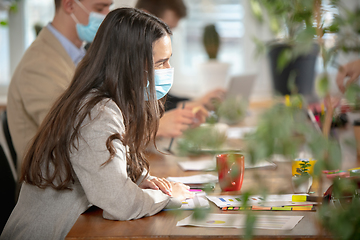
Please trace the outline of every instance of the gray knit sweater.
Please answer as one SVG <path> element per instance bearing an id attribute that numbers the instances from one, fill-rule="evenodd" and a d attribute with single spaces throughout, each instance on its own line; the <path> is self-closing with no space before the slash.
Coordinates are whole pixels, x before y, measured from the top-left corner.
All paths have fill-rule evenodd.
<path id="1" fill-rule="evenodd" d="M 114 220 L 130 220 L 153 215 L 167 207 L 180 207 L 181 202 L 164 194 L 160 190 L 142 189 L 137 186 L 142 180 L 141 178 L 136 185 L 127 175 L 126 148 L 119 140 L 114 140 L 113 144 L 117 151 L 114 159 L 106 165 L 101 166 L 110 156 L 105 144 L 108 137 L 116 132 L 122 134 L 125 131 L 121 111 L 111 99 L 105 99 L 96 105 L 91 111 L 92 121 L 88 118 L 84 119 L 78 150 L 74 149 L 70 157 L 73 169 L 76 175 L 76 181 L 71 190 L 57 191 L 50 187 L 43 189 L 24 183 L 21 190 L 18 202 L 11 215 L 0 237 L 1 240 L 16 239 L 34 239 L 39 240 L 64 239 L 78 218 L 89 206 L 94 205 L 103 209 L 103 218 Z"/>

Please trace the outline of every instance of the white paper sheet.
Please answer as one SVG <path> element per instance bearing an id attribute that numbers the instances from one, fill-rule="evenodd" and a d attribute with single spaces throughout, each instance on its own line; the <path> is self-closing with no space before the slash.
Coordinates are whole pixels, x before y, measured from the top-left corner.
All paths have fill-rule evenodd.
<path id="1" fill-rule="evenodd" d="M 256 132 L 256 127 L 231 127 L 227 129 L 227 137 L 230 139 L 243 139 L 245 135 L 245 134 L 254 132 L 255 130 Z"/>
<path id="2" fill-rule="evenodd" d="M 196 193 L 194 198 L 190 199 L 187 199 L 182 202 L 182 205 L 180 209 L 185 210 L 192 210 L 196 208 L 206 208 L 206 209 L 210 208 L 210 205 L 208 200 L 207 200 L 205 192 L 200 192 L 202 193 Z"/>
<path id="3" fill-rule="evenodd" d="M 214 171 L 216 168 L 216 160 L 214 159 L 206 159 L 208 160 L 204 160 L 186 161 L 178 162 L 179 166 L 185 171 Z M 276 168 L 277 165 L 274 163 L 266 161 L 259 162 L 255 164 L 251 164 L 245 161 L 245 169 L 260 168 Z"/>
<path id="4" fill-rule="evenodd" d="M 218 181 L 218 177 L 217 175 L 207 174 L 197 174 L 199 175 L 195 175 L 183 177 L 168 177 L 167 180 L 175 182 L 180 182 L 186 184 L 204 184 L 208 183 L 217 182 Z"/>
<path id="5" fill-rule="evenodd" d="M 197 220 L 193 219 L 193 214 L 188 217 L 184 219 L 179 221 L 176 226 L 194 226 L 205 227 L 240 228 L 245 228 L 246 214 L 208 214 L 205 219 Z M 288 216 L 260 215 L 256 215 L 256 220 L 254 228 L 263 229 L 267 229 L 288 230 L 293 229 L 298 222 L 304 217 L 302 216 Z"/>
<path id="6" fill-rule="evenodd" d="M 305 195 L 303 194 L 282 194 L 280 195 L 267 195 L 267 198 L 265 199 L 261 196 L 258 195 L 250 196 L 247 204 L 250 206 L 276 207 L 288 206 L 291 205 L 291 206 L 304 205 L 304 202 L 292 202 L 292 196 L 295 195 Z M 221 196 L 207 196 L 208 199 L 220 208 L 232 206 L 230 207 L 239 207 L 243 206 L 243 203 L 242 196 L 241 196 L 219 195 Z M 311 202 L 310 202 L 306 202 L 306 204 L 316 204 Z"/>
<path id="7" fill-rule="evenodd" d="M 186 161 L 178 162 L 179 166 L 185 171 L 214 171 L 216 168 L 216 163 L 215 159 L 209 159 L 205 160 L 189 161 Z"/>
<path id="8" fill-rule="evenodd" d="M 266 161 L 259 162 L 255 164 L 252 164 L 245 161 L 245 169 L 260 168 L 275 168 L 278 166 L 275 163 Z"/>

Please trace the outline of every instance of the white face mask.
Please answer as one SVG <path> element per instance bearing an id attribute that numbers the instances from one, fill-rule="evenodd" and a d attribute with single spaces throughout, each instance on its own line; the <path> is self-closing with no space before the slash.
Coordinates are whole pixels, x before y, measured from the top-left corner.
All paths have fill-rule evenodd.
<path id="1" fill-rule="evenodd" d="M 76 23 L 76 27 L 77 33 L 80 39 L 80 40 L 85 41 L 91 43 L 93 40 L 96 34 L 99 27 L 106 16 L 102 14 L 94 12 L 89 12 L 86 8 L 80 1 L 76 0 L 75 1 L 79 7 L 83 9 L 88 15 L 89 13 L 89 21 L 88 25 L 84 25 L 80 23 L 73 13 L 71 13 L 71 16 Z"/>

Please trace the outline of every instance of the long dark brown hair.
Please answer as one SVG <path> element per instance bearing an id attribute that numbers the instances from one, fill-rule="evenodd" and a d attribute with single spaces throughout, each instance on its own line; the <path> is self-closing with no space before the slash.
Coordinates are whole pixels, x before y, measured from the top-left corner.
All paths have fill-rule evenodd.
<path id="1" fill-rule="evenodd" d="M 113 139 L 118 139 L 130 149 L 127 155 L 128 175 L 133 181 L 137 181 L 144 169 L 149 169 L 149 165 L 144 155 L 145 148 L 151 142 L 155 143 L 155 137 L 158 127 L 159 119 L 164 111 L 163 102 L 156 100 L 154 81 L 153 53 L 152 46 L 155 41 L 167 35 L 171 35 L 170 29 L 161 20 L 140 10 L 129 8 L 120 8 L 109 13 L 102 23 L 94 40 L 84 58 L 79 65 L 69 87 L 56 102 L 42 123 L 32 143 L 25 156 L 22 169 L 21 180 L 33 185 L 43 188 L 50 186 L 58 190 L 70 188 L 75 179 L 70 160 L 71 151 L 76 150 L 83 121 L 88 115 L 91 119 L 90 112 L 95 105 L 105 99 L 112 99 L 121 110 L 125 127 L 125 134 L 116 133 L 110 136 L 105 143 L 110 155 L 109 159 L 104 159 L 104 164 L 112 160 L 116 151 L 112 143 Z M 148 83 L 150 91 L 145 90 Z"/>

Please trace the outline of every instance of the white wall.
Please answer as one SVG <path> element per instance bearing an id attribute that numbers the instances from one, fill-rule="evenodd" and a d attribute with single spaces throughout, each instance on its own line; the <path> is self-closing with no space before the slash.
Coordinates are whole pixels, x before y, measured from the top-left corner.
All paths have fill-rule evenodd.
<path id="1" fill-rule="evenodd" d="M 256 82 L 252 93 L 251 100 L 256 101 L 261 100 L 268 99 L 272 97 L 272 87 L 271 78 L 268 59 L 267 56 L 262 56 L 258 59 L 255 59 L 255 54 L 256 46 L 253 40 L 253 36 L 263 41 L 269 41 L 273 39 L 273 35 L 269 29 L 269 26 L 265 23 L 266 21 L 262 24 L 257 21 L 253 15 L 250 5 L 249 0 L 245 0 L 247 1 L 242 1 L 244 9 L 245 14 L 244 21 L 245 30 L 244 41 L 244 69 L 246 69 L 246 73 L 256 73 L 257 75 Z"/>
<path id="2" fill-rule="evenodd" d="M 243 5 L 245 14 L 244 19 L 245 32 L 243 40 L 244 45 L 243 47 L 244 53 L 243 57 L 245 66 L 239 67 L 242 69 L 246 69 L 240 74 L 250 74 L 255 73 L 258 75 L 256 81 L 251 98 L 252 101 L 256 101 L 271 98 L 272 94 L 272 86 L 270 80 L 270 73 L 269 71 L 267 58 L 265 55 L 259 59 L 254 59 L 255 49 L 255 45 L 252 38 L 255 36 L 261 40 L 267 41 L 273 38 L 267 25 L 265 24 L 259 24 L 251 12 L 249 0 L 241 1 Z M 199 97 L 199 88 L 204 87 L 199 85 L 199 77 L 194 74 L 190 74 L 180 71 L 181 60 L 183 59 L 182 55 L 184 54 L 183 47 L 185 33 L 184 35 L 185 27 L 181 21 L 179 25 L 173 32 L 173 36 L 172 40 L 173 48 L 173 56 L 170 63 L 175 67 L 175 78 L 171 93 L 182 96 L 191 97 Z"/>
<path id="3" fill-rule="evenodd" d="M 138 0 L 114 0 L 114 10 L 115 8 L 124 7 L 134 7 L 137 1 Z"/>

